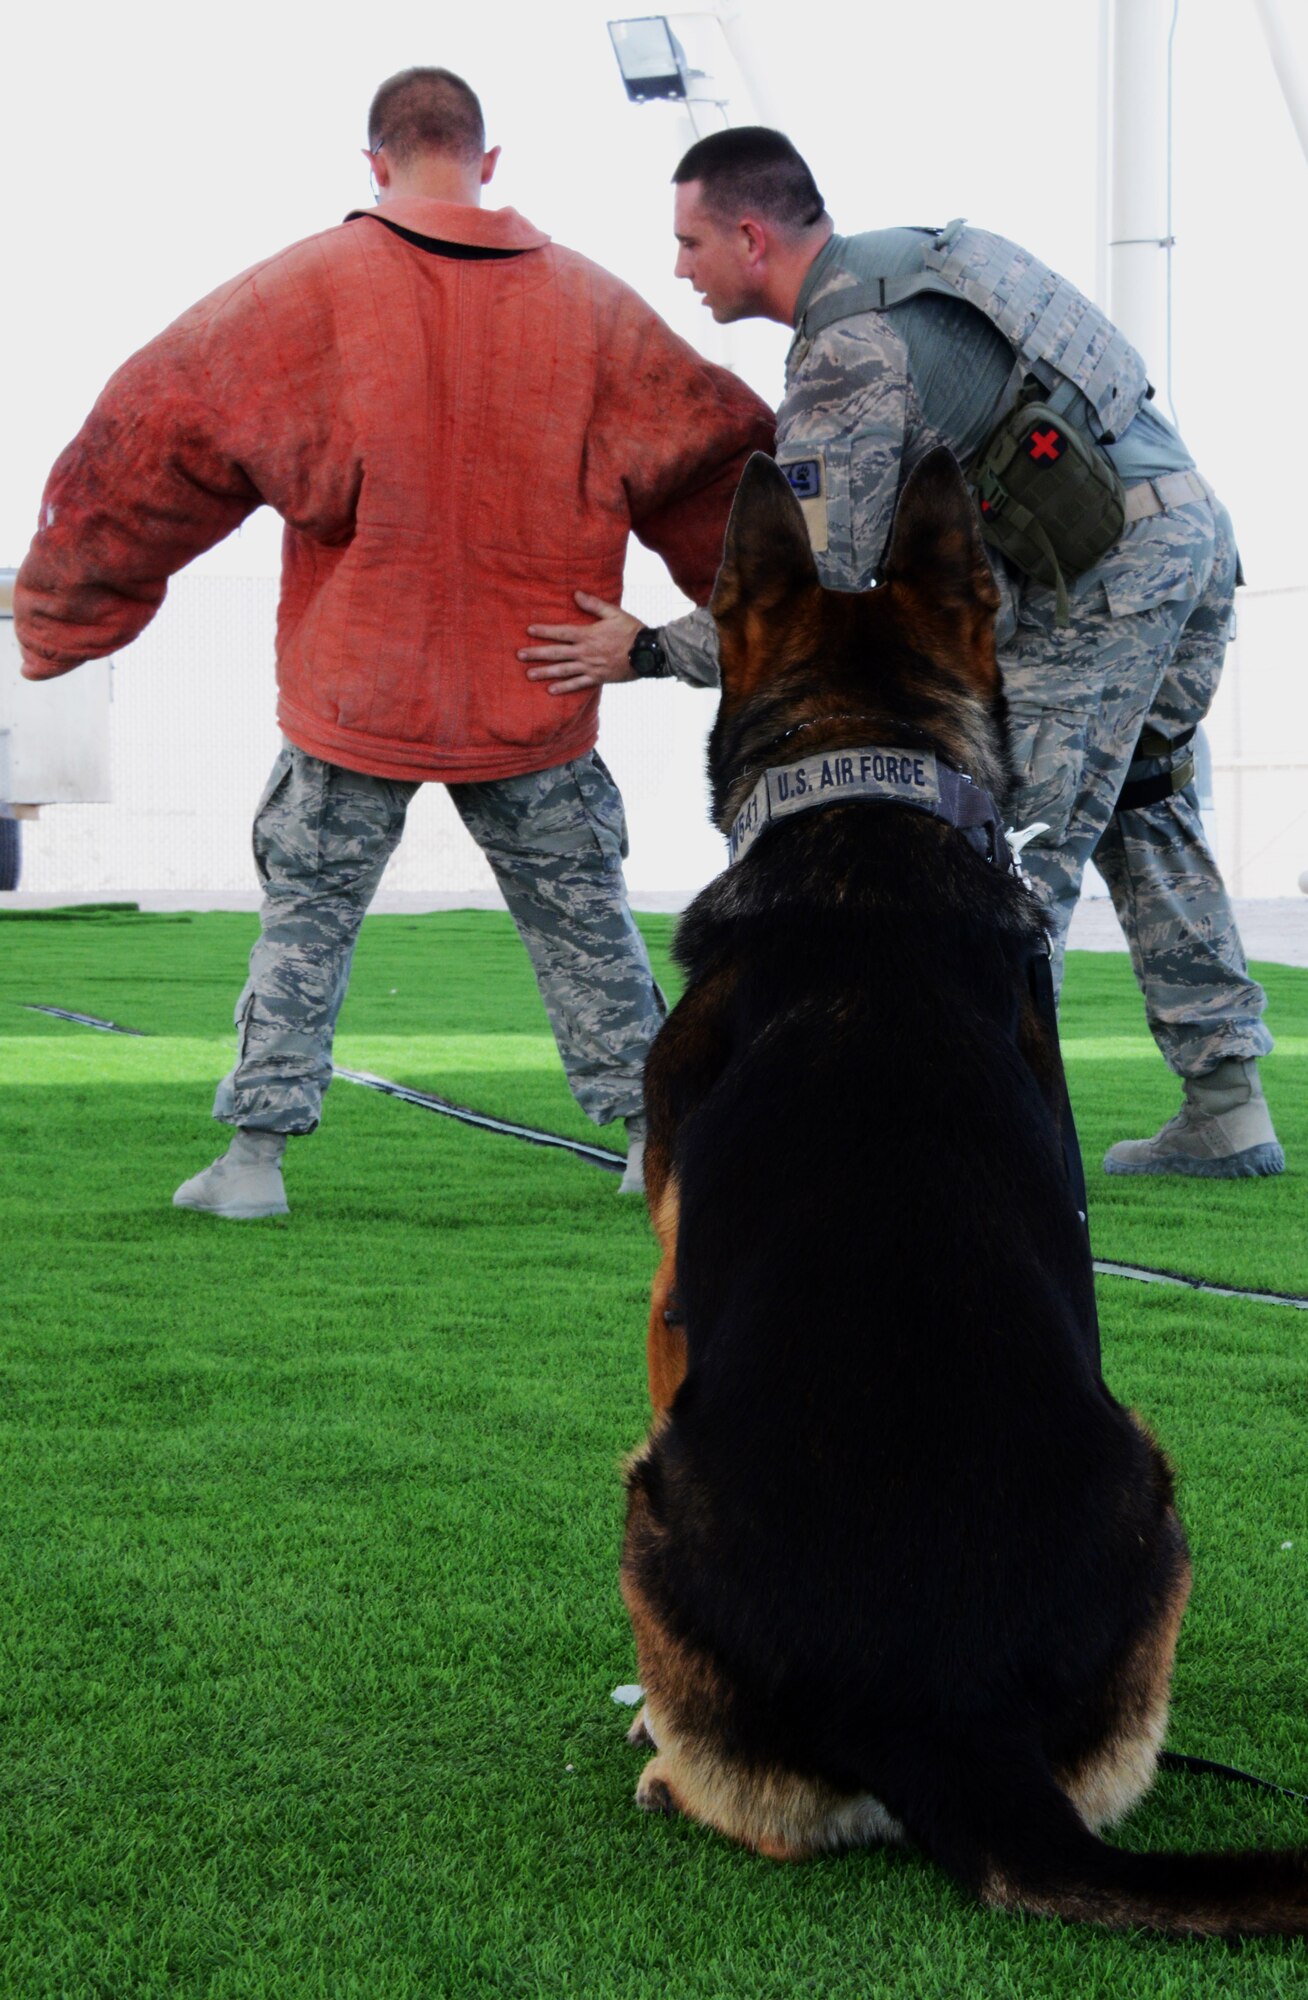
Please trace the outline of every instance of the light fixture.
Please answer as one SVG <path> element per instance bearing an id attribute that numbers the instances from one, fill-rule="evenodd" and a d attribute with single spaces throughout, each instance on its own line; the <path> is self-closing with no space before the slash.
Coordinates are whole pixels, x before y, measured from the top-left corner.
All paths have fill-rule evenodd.
<path id="1" fill-rule="evenodd" d="M 651 16 L 608 22 L 608 29 L 629 100 L 639 103 L 655 99 L 684 101 L 687 97 L 687 76 L 684 53 L 671 30 L 666 16 Z"/>

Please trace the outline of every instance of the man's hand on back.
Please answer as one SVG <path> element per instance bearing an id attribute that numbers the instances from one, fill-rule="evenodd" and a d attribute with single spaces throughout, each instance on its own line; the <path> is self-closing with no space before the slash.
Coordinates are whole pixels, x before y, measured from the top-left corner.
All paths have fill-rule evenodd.
<path id="1" fill-rule="evenodd" d="M 641 621 L 616 605 L 579 590 L 573 594 L 579 609 L 591 615 L 595 622 L 585 625 L 531 625 L 526 629 L 533 639 L 553 642 L 518 650 L 519 660 L 548 663 L 529 667 L 527 679 L 549 683 L 546 691 L 552 695 L 585 691 L 605 683 L 635 679 L 628 655 L 641 625 Z"/>

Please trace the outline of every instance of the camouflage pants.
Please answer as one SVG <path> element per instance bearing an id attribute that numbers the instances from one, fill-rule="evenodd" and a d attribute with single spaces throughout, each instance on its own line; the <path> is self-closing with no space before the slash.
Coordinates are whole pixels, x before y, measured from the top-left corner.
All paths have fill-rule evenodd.
<path id="1" fill-rule="evenodd" d="M 418 786 L 347 771 L 288 746 L 278 755 L 254 823 L 254 853 L 264 892 L 260 933 L 236 1012 L 239 1043 L 237 1065 L 218 1087 L 213 1116 L 230 1124 L 302 1135 L 315 1129 L 331 1074 L 332 1041 L 360 925 L 403 831 L 407 806 Z M 571 1087 L 580 1105 L 598 1125 L 642 1111 L 644 1060 L 666 1010 L 628 905 L 622 867 L 627 840 L 621 794 L 594 752 L 555 768 L 509 779 L 449 786 L 453 803 L 491 865 L 526 946 Z"/>
<path id="2" fill-rule="evenodd" d="M 1016 828 L 1044 820 L 1050 829 L 1026 846 L 1022 860 L 1055 922 L 1055 982 L 1061 981 L 1065 940 L 1087 860 L 1094 859 L 1106 882 L 1128 944 L 1151 1031 L 1169 1065 L 1181 1076 L 1202 1076 L 1227 1057 L 1262 1056 L 1274 1046 L 1261 1018 L 1266 1001 L 1262 988 L 1249 977 L 1232 907 L 1206 841 L 1193 786 L 1149 806 L 1113 812 L 1126 770 L 1146 724 L 1174 743 L 1206 716 L 1220 677 L 1234 591 L 1236 556 L 1230 519 L 1217 501 L 1195 501 L 1135 524 L 1102 566 L 1076 582 L 1068 626 L 1055 625 L 1052 593 L 1026 582 L 1019 593 L 1017 629 L 1000 648 L 1015 776 L 1007 817 Z"/>

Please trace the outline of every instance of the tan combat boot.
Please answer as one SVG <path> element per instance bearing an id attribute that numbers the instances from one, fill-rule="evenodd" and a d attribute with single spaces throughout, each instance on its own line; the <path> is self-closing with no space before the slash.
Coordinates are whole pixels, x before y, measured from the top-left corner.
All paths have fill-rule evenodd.
<path id="1" fill-rule="evenodd" d="M 181 1185 L 173 1196 L 173 1204 L 230 1219 L 257 1219 L 289 1213 L 280 1164 L 286 1141 L 286 1134 L 243 1128 L 237 1130 L 226 1154 Z"/>
<path id="2" fill-rule="evenodd" d="M 1235 1178 L 1281 1174 L 1285 1168 L 1284 1154 L 1273 1129 L 1255 1059 L 1227 1058 L 1202 1077 L 1183 1079 L 1184 1102 L 1180 1110 L 1150 1139 L 1121 1141 L 1110 1148 L 1103 1161 L 1104 1172 L 1113 1175 L 1175 1175 L 1208 1178 Z"/>
<path id="3" fill-rule="evenodd" d="M 643 1115 L 630 1117 L 625 1122 L 628 1141 L 628 1148 L 626 1165 L 618 1190 L 619 1194 L 645 1194 L 645 1185 L 643 1164 L 646 1132 L 646 1120 Z"/>

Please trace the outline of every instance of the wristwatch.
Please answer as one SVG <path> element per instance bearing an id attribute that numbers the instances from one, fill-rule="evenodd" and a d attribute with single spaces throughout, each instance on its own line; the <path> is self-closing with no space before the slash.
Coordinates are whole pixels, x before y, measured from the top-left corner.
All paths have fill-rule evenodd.
<path id="1" fill-rule="evenodd" d="M 629 652 L 629 661 L 636 678 L 662 678 L 672 676 L 658 629 L 645 627 L 639 630 Z"/>

